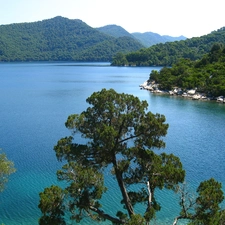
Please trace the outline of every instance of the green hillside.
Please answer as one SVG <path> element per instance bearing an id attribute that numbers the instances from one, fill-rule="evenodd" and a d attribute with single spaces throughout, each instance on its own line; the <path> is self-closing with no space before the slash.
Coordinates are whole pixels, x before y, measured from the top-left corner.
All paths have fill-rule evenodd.
<path id="1" fill-rule="evenodd" d="M 208 96 L 225 96 L 225 49 L 224 45 L 218 43 L 214 44 L 209 53 L 203 56 L 200 60 L 192 61 L 188 59 L 182 59 L 179 63 L 175 64 L 170 68 L 164 67 L 159 71 L 153 70 L 150 75 L 149 82 L 157 83 L 159 88 L 163 90 L 171 90 L 175 87 L 181 88 L 182 90 L 195 89 L 199 92 L 204 93 Z"/>
<path id="2" fill-rule="evenodd" d="M 129 53 L 122 56 L 119 53 L 113 60 L 112 65 L 121 65 L 128 64 L 126 65 L 147 66 L 170 66 L 178 61 L 182 58 L 184 58 L 192 60 L 196 60 L 201 58 L 205 54 L 209 52 L 212 47 L 216 42 L 225 44 L 225 27 L 224 27 L 216 31 L 211 32 L 210 34 L 199 37 L 196 37 L 184 40 L 172 42 L 167 42 L 163 44 L 157 44 L 145 49 L 141 49 L 135 52 Z"/>
<path id="3" fill-rule="evenodd" d="M 54 17 L 56 18 L 30 23 L 25 23 L 5 25 L 0 25 L 0 61 L 111 61 L 113 56 L 118 52 L 129 53 L 127 52 L 136 51 L 144 46 L 139 43 L 139 42 L 131 38 L 116 38 L 105 34 L 89 26 L 80 20 L 72 20 L 61 17 Z"/>

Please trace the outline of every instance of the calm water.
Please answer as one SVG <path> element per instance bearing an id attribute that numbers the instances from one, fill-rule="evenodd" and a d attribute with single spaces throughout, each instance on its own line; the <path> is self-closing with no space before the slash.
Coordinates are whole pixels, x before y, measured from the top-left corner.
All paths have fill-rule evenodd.
<path id="1" fill-rule="evenodd" d="M 163 151 L 179 156 L 187 173 L 187 181 L 190 188 L 195 188 L 200 181 L 214 177 L 225 185 L 225 140 L 224 136 L 225 124 L 225 104 L 219 104 L 211 102 L 201 102 L 166 96 L 158 96 L 139 89 L 138 85 L 147 80 L 150 72 L 154 68 L 136 68 L 110 67 L 106 64 L 45 63 L 27 64 L 0 64 L 0 145 L 10 160 L 14 161 L 17 172 L 11 176 L 6 190 L 0 194 L 0 223 L 7 225 L 30 225 L 37 224 L 40 213 L 38 208 L 39 194 L 45 187 L 57 183 L 55 172 L 62 166 L 56 160 L 53 147 L 59 139 L 69 134 L 64 125 L 69 114 L 82 112 L 87 106 L 85 100 L 95 91 L 99 91 L 103 88 L 113 88 L 117 91 L 132 94 L 149 103 L 149 110 L 154 113 L 158 112 L 165 115 L 170 126 L 166 139 L 166 147 Z M 172 193 L 163 191 L 157 197 L 163 207 L 154 224 L 172 224 L 173 218 L 177 215 L 178 205 Z M 116 188 L 113 180 L 107 178 L 106 183 L 109 187 L 110 198 L 103 198 L 105 209 L 112 211 L 116 206 L 119 198 L 116 194 Z M 82 224 L 94 224 L 86 221 Z M 114 203 L 114 208 L 109 204 Z"/>

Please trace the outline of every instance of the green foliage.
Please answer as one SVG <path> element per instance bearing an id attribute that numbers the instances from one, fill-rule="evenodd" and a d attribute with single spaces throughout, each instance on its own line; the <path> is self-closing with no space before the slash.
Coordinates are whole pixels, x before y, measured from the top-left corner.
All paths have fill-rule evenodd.
<path id="1" fill-rule="evenodd" d="M 146 225 L 146 221 L 145 220 L 141 215 L 137 214 L 138 215 L 132 215 L 131 219 L 126 223 L 124 224 L 129 225 Z"/>
<path id="2" fill-rule="evenodd" d="M 62 225 L 66 224 L 63 219 L 65 206 L 64 206 L 63 202 L 66 192 L 57 186 L 52 185 L 51 187 L 47 188 L 45 188 L 44 192 L 40 193 L 40 202 L 38 206 L 40 208 L 43 215 L 40 219 L 39 222 L 39 224 L 44 225 L 52 224 L 53 225 Z"/>
<path id="3" fill-rule="evenodd" d="M 210 180 L 202 182 L 201 183 L 198 188 L 197 191 L 199 195 L 196 200 L 197 205 L 196 210 L 196 217 L 195 221 L 197 221 L 197 224 L 212 225 L 220 224 L 220 214 L 219 212 L 220 208 L 219 204 L 223 201 L 224 198 L 221 183 L 217 182 L 212 177 Z"/>
<path id="4" fill-rule="evenodd" d="M 115 66 L 113 65 L 119 66 L 123 66 L 128 65 L 128 62 L 125 56 L 123 56 L 125 55 L 121 53 L 117 53 L 113 58 L 113 62 L 112 65 Z"/>
<path id="5" fill-rule="evenodd" d="M 0 153 L 0 192 L 4 191 L 5 185 L 8 181 L 8 179 L 9 175 L 15 172 L 16 171 L 14 165 L 14 163 L 12 161 L 8 160 L 5 153 Z"/>
<path id="6" fill-rule="evenodd" d="M 183 89 L 192 89 L 197 88 L 198 91 L 204 93 L 209 96 L 216 96 L 225 95 L 225 47 L 220 43 L 215 43 L 209 53 L 205 55 L 200 59 L 196 61 L 192 61 L 188 59 L 183 59 L 169 68 L 163 67 L 159 72 L 153 70 L 150 75 L 149 81 L 154 81 L 159 84 L 159 88 L 165 90 L 170 90 L 174 87 L 179 87 Z"/>
<path id="7" fill-rule="evenodd" d="M 197 189 L 197 197 L 194 197 L 187 191 L 185 187 L 179 187 L 179 191 L 181 195 L 180 203 L 181 209 L 180 215 L 175 219 L 174 225 L 177 225 L 178 220 L 185 219 L 189 221 L 188 225 L 219 225 L 224 224 L 225 219 L 224 215 L 224 211 L 220 205 L 224 199 L 224 196 L 221 183 L 217 182 L 215 179 L 211 178 L 211 179 L 201 182 Z"/>
<path id="8" fill-rule="evenodd" d="M 225 29 L 222 28 L 207 35 L 205 35 L 200 37 L 196 37 L 184 40 L 172 42 L 169 42 L 157 44 L 145 49 L 141 49 L 137 51 L 126 54 L 125 55 L 129 65 L 144 66 L 170 66 L 176 63 L 183 58 L 193 60 L 198 60 L 204 56 L 208 52 L 209 52 L 212 47 L 215 43 L 221 43 L 225 44 Z M 113 61 L 113 65 L 117 64 Z"/>
<path id="9" fill-rule="evenodd" d="M 224 224 L 224 212 L 221 208 L 220 205 L 224 199 L 221 183 L 218 182 L 212 178 L 211 179 L 201 182 L 197 190 L 198 196 L 196 199 L 196 202 L 194 210 L 189 215 L 191 222 L 188 224 L 193 225 L 217 225 Z"/>
<path id="10" fill-rule="evenodd" d="M 96 29 L 92 28 L 80 20 L 71 20 L 61 17 L 55 17 L 55 18 L 32 23 L 25 23 L 5 25 L 0 26 L 0 61 L 111 61 L 112 57 L 118 52 L 127 53 L 131 51 L 136 51 L 142 47 L 142 45 L 132 38 L 127 37 L 123 38 L 117 38 L 101 33 Z"/>
<path id="11" fill-rule="evenodd" d="M 65 189 L 66 193 L 62 204 L 67 203 L 67 207 L 63 210 L 70 215 L 70 218 L 79 222 L 83 217 L 88 216 L 97 221 L 104 220 L 108 220 L 115 224 L 133 224 L 138 221 L 142 224 L 151 220 L 160 207 L 154 195 L 156 189 L 161 189 L 166 188 L 174 190 L 177 184 L 183 181 L 185 174 L 180 159 L 171 154 L 167 155 L 166 153 L 156 154 L 153 150 L 163 148 L 165 144 L 162 138 L 166 135 L 168 126 L 163 115 L 147 112 L 147 101 L 141 101 L 136 97 L 124 93 L 120 94 L 111 89 L 109 90 L 103 89 L 99 92 L 94 92 L 87 100 L 90 106 L 80 114 L 70 115 L 66 123 L 66 127 L 71 130 L 73 136 L 67 137 L 60 139 L 55 147 L 56 157 L 61 161 L 68 161 L 61 170 L 57 172 L 58 179 L 62 181 L 66 181 L 68 185 Z M 115 178 L 122 197 L 121 203 L 123 207 L 114 215 L 104 212 L 100 203 L 103 193 L 107 194 L 107 189 L 104 185 L 104 171 L 111 166 L 111 175 Z M 143 216 L 135 216 L 135 204 L 141 203 L 146 208 L 143 212 Z M 80 144 L 75 142 L 75 137 L 80 134 L 86 140 L 86 144 Z M 143 187 L 134 191 L 128 190 L 131 185 L 140 185 Z M 38 205 L 42 210 L 42 204 Z M 42 201 L 43 197 L 40 195 Z"/>

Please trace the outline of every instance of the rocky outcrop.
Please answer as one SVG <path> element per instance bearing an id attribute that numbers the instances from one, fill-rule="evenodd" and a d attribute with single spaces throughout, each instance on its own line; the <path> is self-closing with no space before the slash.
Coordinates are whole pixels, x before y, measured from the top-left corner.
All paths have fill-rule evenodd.
<path id="1" fill-rule="evenodd" d="M 216 100 L 216 101 L 221 103 L 225 103 L 225 97 L 221 96 L 217 97 L 210 97 L 203 93 L 198 92 L 197 89 L 183 90 L 182 89 L 178 87 L 174 87 L 173 89 L 169 91 L 161 90 L 159 88 L 159 84 L 158 84 L 153 81 L 153 82 L 146 81 L 142 84 L 138 86 L 142 89 L 144 89 L 150 91 L 153 93 L 157 93 L 173 95 L 180 96 L 186 98 L 188 98 L 194 100 Z"/>

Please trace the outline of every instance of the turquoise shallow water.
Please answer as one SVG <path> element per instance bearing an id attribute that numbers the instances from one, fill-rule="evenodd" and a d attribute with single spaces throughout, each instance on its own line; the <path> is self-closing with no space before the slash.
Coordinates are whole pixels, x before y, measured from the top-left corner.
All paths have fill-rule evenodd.
<path id="1" fill-rule="evenodd" d="M 200 181 L 214 177 L 225 185 L 225 163 L 225 140 L 224 136 L 225 114 L 225 105 L 212 102 L 202 102 L 167 96 L 155 95 L 141 89 L 137 86 L 148 79 L 149 74 L 152 69 L 160 69 L 147 67 L 143 68 L 111 67 L 104 63 L 100 64 L 52 63 L 6 63 L 0 65 L 0 146 L 6 153 L 9 159 L 14 161 L 17 172 L 11 176 L 7 188 L 0 196 L 0 223 L 7 225 L 20 225 L 36 224 L 40 214 L 38 209 L 39 193 L 46 187 L 57 182 L 55 174 L 56 170 L 62 165 L 56 161 L 53 147 L 60 138 L 69 134 L 64 125 L 68 115 L 75 113 L 79 113 L 87 107 L 85 100 L 95 91 L 99 91 L 103 88 L 113 88 L 117 91 L 133 94 L 143 100 L 147 100 L 149 104 L 149 110 L 154 113 L 158 112 L 165 115 L 170 126 L 166 139 L 166 147 L 163 151 L 170 152 L 180 157 L 187 174 L 187 182 L 192 190 L 198 185 Z M 162 205 L 162 210 L 157 216 L 156 224 L 171 224 L 178 211 L 178 203 L 174 200 L 177 196 L 169 192 L 158 193 L 157 197 Z M 106 210 L 112 211 L 119 206 L 117 202 L 121 198 L 116 194 L 117 190 L 112 179 L 107 176 L 106 183 L 109 188 L 110 197 L 102 199 Z M 86 220 L 83 224 L 94 224 Z"/>

